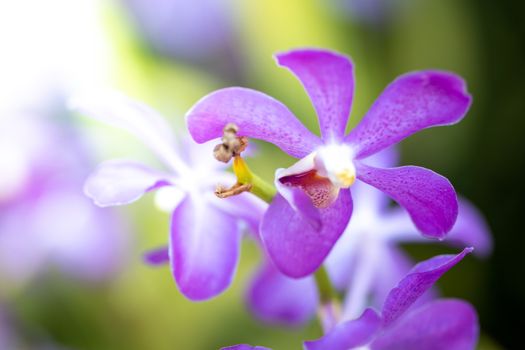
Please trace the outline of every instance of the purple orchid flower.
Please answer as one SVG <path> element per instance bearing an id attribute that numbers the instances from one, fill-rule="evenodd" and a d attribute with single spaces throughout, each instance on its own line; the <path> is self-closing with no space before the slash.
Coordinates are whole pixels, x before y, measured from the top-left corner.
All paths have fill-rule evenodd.
<path id="1" fill-rule="evenodd" d="M 406 211 L 401 208 L 389 208 L 388 197 L 373 187 L 358 183 L 353 190 L 353 195 L 356 200 L 352 219 L 341 238 L 337 242 L 325 261 L 331 281 L 338 290 L 345 291 L 345 314 L 352 319 L 357 318 L 367 306 L 381 308 L 383 301 L 392 288 L 410 269 L 413 264 L 396 245 L 405 242 L 429 243 L 434 242 L 419 235 Z M 302 325 L 314 317 L 319 303 L 317 288 L 313 278 L 291 279 L 282 274 L 266 259 L 252 280 L 246 294 L 248 307 L 258 318 L 266 322 L 294 326 Z M 476 248 L 475 253 L 483 258 L 490 253 L 492 246 L 490 231 L 483 217 L 474 206 L 464 199 L 460 199 L 458 219 L 444 242 L 456 246 L 472 246 Z M 367 159 L 367 164 L 376 167 L 392 167 L 397 165 L 397 154 L 391 147 Z"/>
<path id="2" fill-rule="evenodd" d="M 200 146 L 190 142 L 185 143 L 183 149 L 177 151 L 175 141 L 165 120 L 148 106 L 134 101 L 116 92 L 80 96 L 71 101 L 72 107 L 87 115 L 128 130 L 144 142 L 163 162 L 169 171 L 159 171 L 137 162 L 122 160 L 109 161 L 100 165 L 85 183 L 85 193 L 98 205 L 103 207 L 127 204 L 135 201 L 147 192 L 158 189 L 161 197 L 169 197 L 171 203 L 166 204 L 172 211 L 169 241 L 169 248 L 161 248 L 146 254 L 146 261 L 152 264 L 160 264 L 169 261 L 176 282 L 181 292 L 191 300 L 204 300 L 218 295 L 230 285 L 238 262 L 243 221 L 255 232 L 261 216 L 266 208 L 266 204 L 254 196 L 247 194 L 222 201 L 214 196 L 213 191 L 218 182 L 231 183 L 235 176 L 224 171 L 224 167 L 212 157 L 213 145 Z"/>
<path id="3" fill-rule="evenodd" d="M 388 197 L 373 187 L 356 184 L 354 191 L 356 202 L 352 219 L 344 234 L 334 247 L 326 260 L 326 267 L 336 288 L 346 290 L 345 313 L 354 319 L 362 313 L 367 304 L 379 308 L 392 287 L 410 270 L 412 262 L 396 245 L 409 242 L 420 243 L 430 243 L 434 242 L 419 235 L 406 211 L 399 207 L 389 208 Z M 491 253 L 492 242 L 489 228 L 480 212 L 465 199 L 460 198 L 458 218 L 454 226 L 443 242 L 455 246 L 472 246 L 476 248 L 475 253 L 482 258 Z M 397 165 L 397 154 L 393 149 L 389 149 L 367 159 L 368 164 L 375 167 L 392 167 Z"/>
<path id="4" fill-rule="evenodd" d="M 410 350 L 423 349 L 440 349 L 463 350 L 473 349 L 477 342 L 479 330 L 476 312 L 470 304 L 462 300 L 450 299 L 440 299 L 418 306 L 414 304 L 440 277 L 472 251 L 472 248 L 467 248 L 457 255 L 441 255 L 419 263 L 390 291 L 386 298 L 380 314 L 371 308 L 367 308 L 359 318 L 341 322 L 326 333 L 322 338 L 312 341 L 307 341 L 304 345 L 306 350 L 326 350 L 371 349 L 375 350 L 398 349 Z M 238 345 L 237 349 L 253 349 L 248 345 Z"/>
<path id="5" fill-rule="evenodd" d="M 0 163 L 2 167 L 2 175 L 0 179 L 0 276 L 14 286 L 25 283 L 38 274 L 51 267 L 55 268 L 67 275 L 80 279 L 101 280 L 114 276 L 124 262 L 129 241 L 121 232 L 122 223 L 113 211 L 104 211 L 94 206 L 81 192 L 86 169 L 90 166 L 88 154 L 84 148 L 80 136 L 68 125 L 19 112 L 13 120 L 6 120 L 7 126 L 0 128 Z"/>
<path id="6" fill-rule="evenodd" d="M 417 228 L 426 236 L 442 239 L 452 227 L 456 219 L 458 206 L 455 192 L 448 179 L 425 168 L 410 166 L 391 168 L 376 168 L 365 164 L 366 158 L 425 128 L 456 123 L 463 118 L 471 103 L 464 81 L 454 74 L 440 71 L 424 71 L 411 73 L 401 76 L 388 86 L 359 124 L 348 135 L 344 135 L 352 101 L 354 87 L 353 64 L 348 57 L 326 50 L 304 49 L 276 55 L 278 64 L 289 69 L 300 80 L 310 97 L 318 115 L 322 138 L 317 137 L 304 127 L 286 106 L 269 96 L 257 91 L 238 87 L 219 90 L 201 99 L 186 115 L 190 134 L 199 143 L 220 137 L 224 126 L 234 122 L 239 128 L 239 135 L 263 140 L 275 144 L 288 154 L 302 159 L 290 168 L 277 170 L 275 183 L 279 191 L 265 215 L 261 227 L 261 235 L 270 256 L 278 268 L 286 275 L 297 278 L 310 274 L 319 267 L 348 224 L 352 211 L 352 200 L 349 189 L 356 178 L 382 191 L 406 209 Z"/>
<path id="7" fill-rule="evenodd" d="M 418 307 L 411 308 L 416 301 L 446 272 L 474 249 L 467 248 L 457 255 L 441 255 L 419 263 L 390 291 L 385 300 L 380 315 L 373 309 L 369 308 L 365 310 L 360 318 L 340 323 L 319 340 L 305 342 L 305 348 L 309 350 L 326 349 L 343 350 L 367 346 L 371 349 L 452 349 L 463 350 L 475 348 L 479 334 L 476 312 L 470 304 L 461 300 L 447 299 L 436 300 Z"/>

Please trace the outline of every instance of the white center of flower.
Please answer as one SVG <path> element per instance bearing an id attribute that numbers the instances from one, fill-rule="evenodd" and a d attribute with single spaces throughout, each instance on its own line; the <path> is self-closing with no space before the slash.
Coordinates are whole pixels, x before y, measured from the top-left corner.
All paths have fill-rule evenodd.
<path id="1" fill-rule="evenodd" d="M 333 144 L 324 146 L 318 149 L 315 155 L 314 161 L 315 167 L 319 175 L 326 177 L 332 182 L 334 186 L 341 188 L 348 188 L 355 182 L 356 176 L 356 169 L 353 163 L 354 152 L 348 145 L 340 144 Z"/>

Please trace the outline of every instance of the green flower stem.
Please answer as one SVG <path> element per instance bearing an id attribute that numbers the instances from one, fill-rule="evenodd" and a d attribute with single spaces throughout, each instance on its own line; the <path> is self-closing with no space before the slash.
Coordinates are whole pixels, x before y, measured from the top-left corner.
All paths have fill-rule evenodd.
<path id="1" fill-rule="evenodd" d="M 329 278 L 328 274 L 324 266 L 321 266 L 314 274 L 315 281 L 318 289 L 320 299 L 320 303 L 317 314 L 318 316 L 319 322 L 325 334 L 339 323 L 341 315 L 341 306 L 339 297 Z"/>
<path id="2" fill-rule="evenodd" d="M 337 298 L 337 293 L 332 285 L 327 272 L 323 265 L 314 273 L 315 281 L 319 292 L 320 300 L 322 304 L 329 303 Z"/>
<path id="3" fill-rule="evenodd" d="M 238 156 L 234 158 L 233 169 L 236 176 L 238 184 L 249 184 L 252 186 L 250 190 L 252 193 L 268 203 L 272 201 L 277 192 L 274 186 L 268 183 L 256 175 L 251 172 L 247 165 L 241 157 Z"/>

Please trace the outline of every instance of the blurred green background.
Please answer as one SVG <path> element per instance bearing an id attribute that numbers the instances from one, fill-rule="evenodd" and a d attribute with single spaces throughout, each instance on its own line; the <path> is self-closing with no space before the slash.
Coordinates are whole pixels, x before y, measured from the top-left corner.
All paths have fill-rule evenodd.
<path id="1" fill-rule="evenodd" d="M 184 130 L 184 112 L 202 96 L 215 89 L 232 85 L 241 85 L 261 90 L 284 102 L 312 130 L 318 132 L 314 111 L 298 82 L 287 71 L 275 67 L 272 53 L 302 46 L 318 46 L 343 52 L 353 57 L 357 79 L 356 92 L 350 123 L 355 125 L 384 87 L 397 76 L 408 71 L 429 68 L 451 70 L 464 77 L 474 98 L 473 106 L 464 121 L 455 126 L 432 129 L 418 133 L 401 144 L 402 164 L 414 164 L 430 168 L 448 177 L 460 193 L 475 203 L 486 216 L 493 232 L 495 249 L 491 257 L 482 261 L 471 256 L 439 282 L 443 295 L 463 298 L 473 303 L 479 312 L 482 332 L 480 349 L 520 348 L 525 304 L 524 266 L 521 249 L 525 246 L 522 218 L 524 208 L 525 133 L 525 9 L 522 1 L 430 0 L 404 1 L 402 8 L 380 20 L 371 21 L 346 14 L 328 0 L 236 0 L 230 6 L 233 38 L 231 49 L 235 58 L 211 61 L 169 57 L 152 49 L 122 2 L 104 2 L 100 15 L 112 52 L 112 84 L 127 94 L 147 103 L 163 113 L 177 130 Z M 243 291 L 261 256 L 252 242 L 244 242 L 240 267 L 232 287 L 215 300 L 194 304 L 180 295 L 167 267 L 153 268 L 143 265 L 141 256 L 144 250 L 167 243 L 168 215 L 154 209 L 153 196 L 148 195 L 139 202 L 120 209 L 120 213 L 129 220 L 130 233 L 135 243 L 127 265 L 110 281 L 96 285 L 64 278 L 58 274 L 49 273 L 20 288 L 4 288 L 5 299 L 16 316 L 24 345 L 31 349 L 44 340 L 72 349 L 209 349 L 244 342 L 280 349 L 299 349 L 302 340 L 319 336 L 320 330 L 314 322 L 304 329 L 288 330 L 259 323 L 249 314 L 244 305 Z M 121 131 L 79 118 L 95 148 L 100 152 L 99 160 L 122 156 L 151 161 L 151 157 L 136 140 Z M 289 165 L 294 161 L 272 146 L 260 144 L 260 157 L 250 163 L 255 171 L 270 180 L 275 168 Z M 414 258 L 422 259 L 451 250 L 441 245 L 405 247 Z"/>

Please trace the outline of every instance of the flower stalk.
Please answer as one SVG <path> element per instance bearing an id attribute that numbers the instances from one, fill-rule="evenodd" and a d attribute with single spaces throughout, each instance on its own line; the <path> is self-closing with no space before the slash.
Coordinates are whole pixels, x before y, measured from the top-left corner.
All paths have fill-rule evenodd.
<path id="1" fill-rule="evenodd" d="M 331 282 L 327 272 L 323 265 L 314 273 L 314 277 L 319 294 L 320 304 L 319 303 L 318 315 L 319 321 L 324 332 L 326 333 L 339 322 L 341 313 L 341 307 L 337 293 Z"/>

